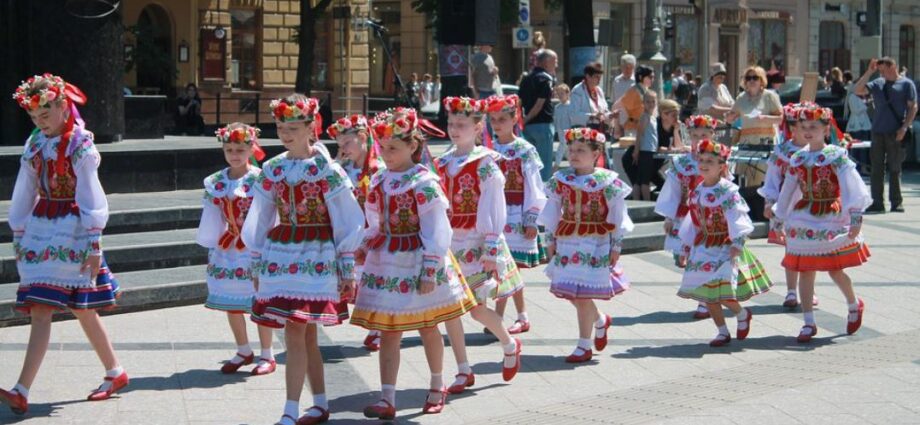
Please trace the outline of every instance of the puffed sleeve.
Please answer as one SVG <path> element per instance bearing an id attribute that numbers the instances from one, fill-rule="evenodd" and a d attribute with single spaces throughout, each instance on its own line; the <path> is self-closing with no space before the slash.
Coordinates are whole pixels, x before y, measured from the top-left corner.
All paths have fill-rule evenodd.
<path id="1" fill-rule="evenodd" d="M 355 252 L 363 239 L 363 234 L 365 218 L 355 197 L 352 184 L 343 169 L 337 164 L 331 164 L 332 170 L 324 180 L 328 183 L 324 187 L 325 191 L 324 195 L 331 222 L 336 250 L 338 258 L 339 273 L 340 279 L 355 280 Z"/>
<path id="2" fill-rule="evenodd" d="M 727 223 L 729 237 L 733 246 L 742 248 L 748 235 L 752 233 L 754 229 L 754 225 L 748 214 L 750 210 L 740 193 L 736 189 L 724 196 L 728 198 L 723 202 L 722 206 Z"/>
<path id="3" fill-rule="evenodd" d="M 631 192 L 631 188 L 626 185 L 620 180 L 616 179 L 612 184 L 604 189 L 606 198 L 608 205 L 608 213 L 606 219 L 607 222 L 616 226 L 615 231 L 610 233 L 611 240 L 610 241 L 612 250 L 618 252 L 622 249 L 622 242 L 624 237 L 634 229 L 634 225 L 628 214 L 628 210 L 625 199 Z"/>
<path id="4" fill-rule="evenodd" d="M 98 167 L 101 161 L 101 157 L 93 144 L 91 136 L 84 136 L 82 143 L 71 156 L 76 177 L 75 199 L 79 207 L 81 224 L 87 229 L 94 252 L 98 253 L 102 234 L 108 220 L 109 212 L 106 196 L 98 177 Z"/>
<path id="5" fill-rule="evenodd" d="M 478 233 L 484 236 L 483 251 L 482 258 L 486 260 L 494 260 L 498 255 L 500 244 L 500 237 L 503 233 L 503 229 L 507 219 L 506 205 L 504 192 L 505 178 L 500 169 L 493 158 L 488 156 L 481 159 L 477 171 L 480 178 L 480 197 L 478 203 L 476 229 Z"/>
<path id="6" fill-rule="evenodd" d="M 779 222 L 785 222 L 792 211 L 795 204 L 802 198 L 802 194 L 799 188 L 798 179 L 791 169 L 786 172 L 776 203 L 772 208 L 774 215 Z"/>
<path id="7" fill-rule="evenodd" d="M 453 232 L 447 216 L 448 202 L 437 181 L 433 179 L 429 181 L 420 183 L 416 188 L 416 200 L 418 207 L 420 226 L 419 236 L 422 242 L 423 250 L 423 280 L 434 280 L 437 272 L 450 248 Z"/>
<path id="8" fill-rule="evenodd" d="M 535 149 L 530 148 L 528 153 L 524 157 L 523 173 L 524 175 L 524 192 L 523 213 L 522 222 L 524 227 L 535 227 L 537 218 L 546 205 L 547 199 L 540 174 L 540 170 L 544 167 Z"/>
<path id="9" fill-rule="evenodd" d="M 14 185 L 8 217 L 9 224 L 14 235 L 14 239 L 18 239 L 22 237 L 31 214 L 38 200 L 38 176 L 36 171 L 28 160 L 23 159 L 20 164 L 20 168 Z"/>
<path id="10" fill-rule="evenodd" d="M 675 220 L 681 200 L 681 194 L 680 179 L 673 166 L 667 170 L 664 185 L 660 191 L 654 209 L 655 213 L 664 217 L 669 220 Z"/>
<path id="11" fill-rule="evenodd" d="M 244 223 L 241 235 L 244 243 L 251 253 L 253 260 L 257 261 L 261 259 L 261 253 L 267 240 L 267 234 L 275 225 L 278 219 L 277 212 L 274 203 L 274 190 L 272 182 L 265 175 L 265 168 L 260 173 L 253 188 L 253 200 Z"/>
<path id="12" fill-rule="evenodd" d="M 690 253 L 690 249 L 693 245 L 698 229 L 688 214 L 688 218 L 682 221 L 678 233 L 678 237 L 682 244 L 682 251 L 686 254 Z"/>
<path id="13" fill-rule="evenodd" d="M 537 223 L 544 226 L 545 230 L 546 243 L 551 245 L 555 244 L 555 232 L 561 218 L 562 210 L 562 204 L 560 196 L 556 193 L 559 183 L 555 176 L 546 183 L 545 193 L 547 197 L 546 205 L 538 217 Z"/>
<path id="14" fill-rule="evenodd" d="M 866 186 L 856 169 L 856 164 L 845 155 L 844 155 L 835 162 L 838 179 L 840 185 L 842 208 L 850 217 L 851 226 L 861 224 L 864 211 L 873 202 Z"/>
<path id="15" fill-rule="evenodd" d="M 228 226 L 223 218 L 221 210 L 214 202 L 214 198 L 206 194 L 203 200 L 203 206 L 202 215 L 196 235 L 196 242 L 205 248 L 212 249 L 216 247 L 220 238 Z"/>
<path id="16" fill-rule="evenodd" d="M 768 161 L 768 165 L 763 186 L 757 189 L 757 193 L 765 199 L 767 205 L 770 206 L 776 203 L 781 189 L 783 178 L 783 168 L 779 162 L 780 160 L 776 154 L 772 153 Z"/>

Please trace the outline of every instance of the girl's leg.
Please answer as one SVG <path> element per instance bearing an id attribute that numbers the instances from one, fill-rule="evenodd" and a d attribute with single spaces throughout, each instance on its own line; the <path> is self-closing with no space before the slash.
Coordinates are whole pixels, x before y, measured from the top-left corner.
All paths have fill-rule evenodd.
<path id="1" fill-rule="evenodd" d="M 273 330 L 268 327 L 259 325 L 257 327 L 259 336 L 261 352 L 261 357 L 264 359 L 273 360 L 274 357 L 272 349 L 273 335 Z"/>
<path id="2" fill-rule="evenodd" d="M 722 302 L 722 304 L 734 313 L 737 321 L 737 329 L 736 338 L 743 341 L 747 336 L 749 332 L 751 319 L 752 319 L 750 310 L 746 308 L 742 308 L 739 302 L 735 300 L 727 300 Z"/>
<path id="3" fill-rule="evenodd" d="M 422 340 L 431 376 L 429 389 L 439 391 L 436 393 L 429 392 L 428 398 L 427 402 L 438 404 L 443 396 L 440 392 L 444 388 L 442 372 L 443 372 L 443 353 L 444 351 L 443 338 L 437 326 L 433 326 L 428 328 L 420 329 L 419 334 Z"/>
<path id="4" fill-rule="evenodd" d="M 814 309 L 813 302 L 814 288 L 816 272 L 812 271 L 801 271 L 799 277 L 799 289 L 801 296 L 801 302 L 805 325 L 800 332 L 799 339 L 812 337 L 817 330 L 813 309 Z"/>
<path id="5" fill-rule="evenodd" d="M 787 286 L 787 292 L 791 294 L 797 293 L 799 272 L 795 270 L 785 269 L 785 273 Z"/>
<path id="6" fill-rule="evenodd" d="M 324 361 L 318 343 L 318 329 L 316 324 L 307 324 L 306 329 L 305 347 L 307 366 L 306 372 L 313 397 L 313 406 L 321 408 L 323 410 L 311 408 L 306 413 L 307 416 L 318 417 L 323 415 L 325 411 L 328 411 L 328 403 L 325 392 L 324 369 Z"/>
<path id="7" fill-rule="evenodd" d="M 112 346 L 100 317 L 95 310 L 72 310 L 72 313 L 76 316 L 90 343 L 107 371 L 112 370 L 119 367 L 119 365 Z"/>
<path id="8" fill-rule="evenodd" d="M 706 303 L 711 317 L 718 330 L 717 336 L 712 340 L 710 342 L 710 346 L 718 347 L 730 342 L 730 333 L 726 325 L 724 314 L 720 303 Z"/>
<path id="9" fill-rule="evenodd" d="M 516 367 L 518 358 L 519 341 L 513 340 L 510 333 L 504 326 L 501 317 L 495 312 L 481 304 L 471 310 L 472 317 L 492 331 L 502 344 L 503 352 L 503 378 L 507 381 L 511 379 L 516 375 L 517 371 Z"/>
<path id="10" fill-rule="evenodd" d="M 233 313 L 228 312 L 227 315 L 228 320 L 236 345 L 241 348 L 244 346 L 251 351 L 249 347 L 249 342 L 246 327 L 246 321 L 243 314 Z"/>
<path id="11" fill-rule="evenodd" d="M 642 199 L 645 200 L 651 200 L 651 193 L 650 184 L 643 184 L 642 186 L 641 184 Z"/>
<path id="12" fill-rule="evenodd" d="M 512 298 L 518 315 L 518 320 L 522 321 L 527 322 L 527 316 L 525 300 L 524 295 L 524 288 L 515 293 Z"/>
<path id="13" fill-rule="evenodd" d="M 30 335 L 25 358 L 19 378 L 18 384 L 27 389 L 31 387 L 38 372 L 49 345 L 50 339 L 53 309 L 45 306 L 36 305 L 31 308 L 30 314 L 31 318 L 31 324 Z"/>
<path id="14" fill-rule="evenodd" d="M 465 335 L 461 319 L 460 317 L 445 321 L 445 326 L 450 344 L 457 364 L 458 373 L 455 377 L 455 381 L 450 385 L 450 390 L 454 393 L 461 393 L 467 386 L 472 386 L 474 381 L 473 374 L 468 358 L 465 342 Z"/>
<path id="15" fill-rule="evenodd" d="M 287 360 L 285 370 L 285 378 L 287 402 L 284 413 L 297 418 L 299 411 L 299 401 L 301 396 L 307 370 L 307 350 L 306 346 L 307 324 L 288 321 L 285 326 L 285 337 Z M 291 403 L 293 403 L 293 413 L 289 412 Z"/>
<path id="16" fill-rule="evenodd" d="M 501 298 L 503 299 L 496 300 L 495 303 L 494 311 L 502 318 L 504 317 L 504 313 L 507 305 L 507 298 Z M 517 296 L 517 293 L 515 293 L 515 296 Z M 514 304 L 517 304 L 516 300 Z M 521 292 L 523 291 L 519 291 L 517 292 Z"/>
<path id="17" fill-rule="evenodd" d="M 852 282 L 848 275 L 842 270 L 829 271 L 829 275 L 844 295 L 848 304 L 847 333 L 851 334 L 857 331 L 861 326 L 863 305 L 862 301 L 857 298 Z"/>
<path id="18" fill-rule="evenodd" d="M 395 389 L 400 362 L 400 345 L 402 332 L 394 332 L 384 331 L 381 335 L 379 358 L 379 363 L 381 382 L 381 400 L 374 404 L 365 408 L 364 413 L 366 417 L 373 418 L 381 417 L 381 413 L 386 413 L 387 410 L 392 409 L 391 413 L 395 416 L 396 395 Z"/>

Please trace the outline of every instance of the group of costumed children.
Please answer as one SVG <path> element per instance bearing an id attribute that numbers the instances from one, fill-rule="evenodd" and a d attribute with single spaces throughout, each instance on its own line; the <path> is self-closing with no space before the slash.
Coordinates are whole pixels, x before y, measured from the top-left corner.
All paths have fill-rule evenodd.
<path id="1" fill-rule="evenodd" d="M 237 122 L 216 131 L 228 167 L 207 177 L 197 242 L 208 249 L 206 307 L 226 312 L 238 352 L 220 370 L 229 374 L 253 363 L 252 376 L 275 372 L 271 329 L 283 329 L 286 346 L 286 401 L 278 425 L 315 424 L 327 421 L 330 415 L 317 327 L 350 323 L 368 329 L 364 347 L 379 354 L 381 398 L 363 410 L 367 418 L 392 419 L 396 416 L 396 387 L 403 331 L 419 332 L 430 371 L 430 386 L 422 411 L 427 414 L 441 413 L 448 394 L 458 394 L 476 383 L 466 351 L 462 316 L 468 313 L 500 341 L 503 380 L 510 381 L 521 368 L 522 341 L 514 336 L 530 330 L 520 270 L 545 264 L 552 295 L 571 302 L 577 313 L 578 343 L 565 362 L 582 363 L 606 347 L 612 317 L 599 309 L 594 300 L 608 300 L 630 288 L 619 261 L 623 238 L 633 227 L 625 201 L 632 190 L 614 172 L 595 166 L 605 150 L 605 135 L 589 128 L 572 128 L 564 134 L 571 166 L 557 171 L 547 184 L 540 180 L 542 164 L 534 147 L 520 137 L 520 100 L 515 96 L 496 96 L 483 100 L 450 97 L 444 100 L 452 149 L 432 160 L 426 146 L 426 135 L 445 135 L 410 109 L 395 107 L 371 119 L 361 116 L 343 117 L 325 130 L 339 145 L 335 160 L 317 139 L 322 130 L 318 100 L 295 94 L 272 102 L 271 108 L 285 152 L 264 162 L 257 128 Z M 21 283 L 17 295 L 17 310 L 31 315 L 32 329 L 21 374 L 14 388 L 0 391 L 0 401 L 20 415 L 28 410 L 28 394 L 49 344 L 52 315 L 66 309 L 75 314 L 106 370 L 105 380 L 88 398 L 103 401 L 129 384 L 96 310 L 113 308 L 120 287 L 104 261 L 101 235 L 108 217 L 108 204 L 97 174 L 100 157 L 76 107 L 87 101 L 79 89 L 48 73 L 25 80 L 13 96 L 37 125 L 25 147 L 9 214 Z M 812 303 L 816 271 L 827 271 L 849 302 L 848 334 L 858 330 L 864 309 L 843 269 L 864 263 L 869 254 L 860 234 L 861 216 L 870 199 L 844 148 L 824 144 L 831 112 L 813 105 L 794 105 L 785 111 L 789 134 L 771 156 L 767 181 L 762 190 L 776 241 L 785 244 L 789 299 L 795 302 L 797 281 L 806 322 L 797 339 L 805 343 L 817 334 Z M 704 115 L 688 120 L 693 151 L 674 160 L 655 210 L 666 218 L 667 246 L 685 275 L 677 295 L 700 302 L 695 316 L 712 316 L 719 332 L 709 345 L 720 346 L 732 340 L 720 306 L 728 307 L 738 319 L 737 340 L 747 337 L 753 314 L 739 303 L 771 288 L 762 265 L 744 245 L 753 228 L 746 205 L 728 175 L 729 147 L 711 141 L 716 121 Z M 444 341 L 437 325 L 443 321 L 458 368 L 449 386 L 443 378 Z M 246 314 L 257 324 L 261 349 L 258 358 L 248 344 Z M 508 328 L 502 319 L 508 298 L 512 298 L 519 316 Z M 306 379 L 313 395 L 312 405 L 301 414 L 299 399 Z"/>

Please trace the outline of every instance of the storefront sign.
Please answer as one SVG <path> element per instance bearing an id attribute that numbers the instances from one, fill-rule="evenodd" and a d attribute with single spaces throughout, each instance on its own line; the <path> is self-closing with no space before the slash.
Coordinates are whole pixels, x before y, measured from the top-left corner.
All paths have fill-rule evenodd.
<path id="1" fill-rule="evenodd" d="M 217 38 L 212 30 L 208 29 L 200 29 L 201 55 L 201 75 L 204 80 L 217 80 L 224 81 L 226 78 L 226 40 Z"/>

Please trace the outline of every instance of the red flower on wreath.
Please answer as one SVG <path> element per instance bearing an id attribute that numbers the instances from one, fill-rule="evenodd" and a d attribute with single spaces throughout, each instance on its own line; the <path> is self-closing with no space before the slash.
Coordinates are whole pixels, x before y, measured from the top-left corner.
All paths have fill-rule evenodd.
<path id="1" fill-rule="evenodd" d="M 316 273 L 321 274 L 324 272 L 325 268 L 325 267 L 324 263 L 316 263 L 314 268 L 315 268 Z"/>

